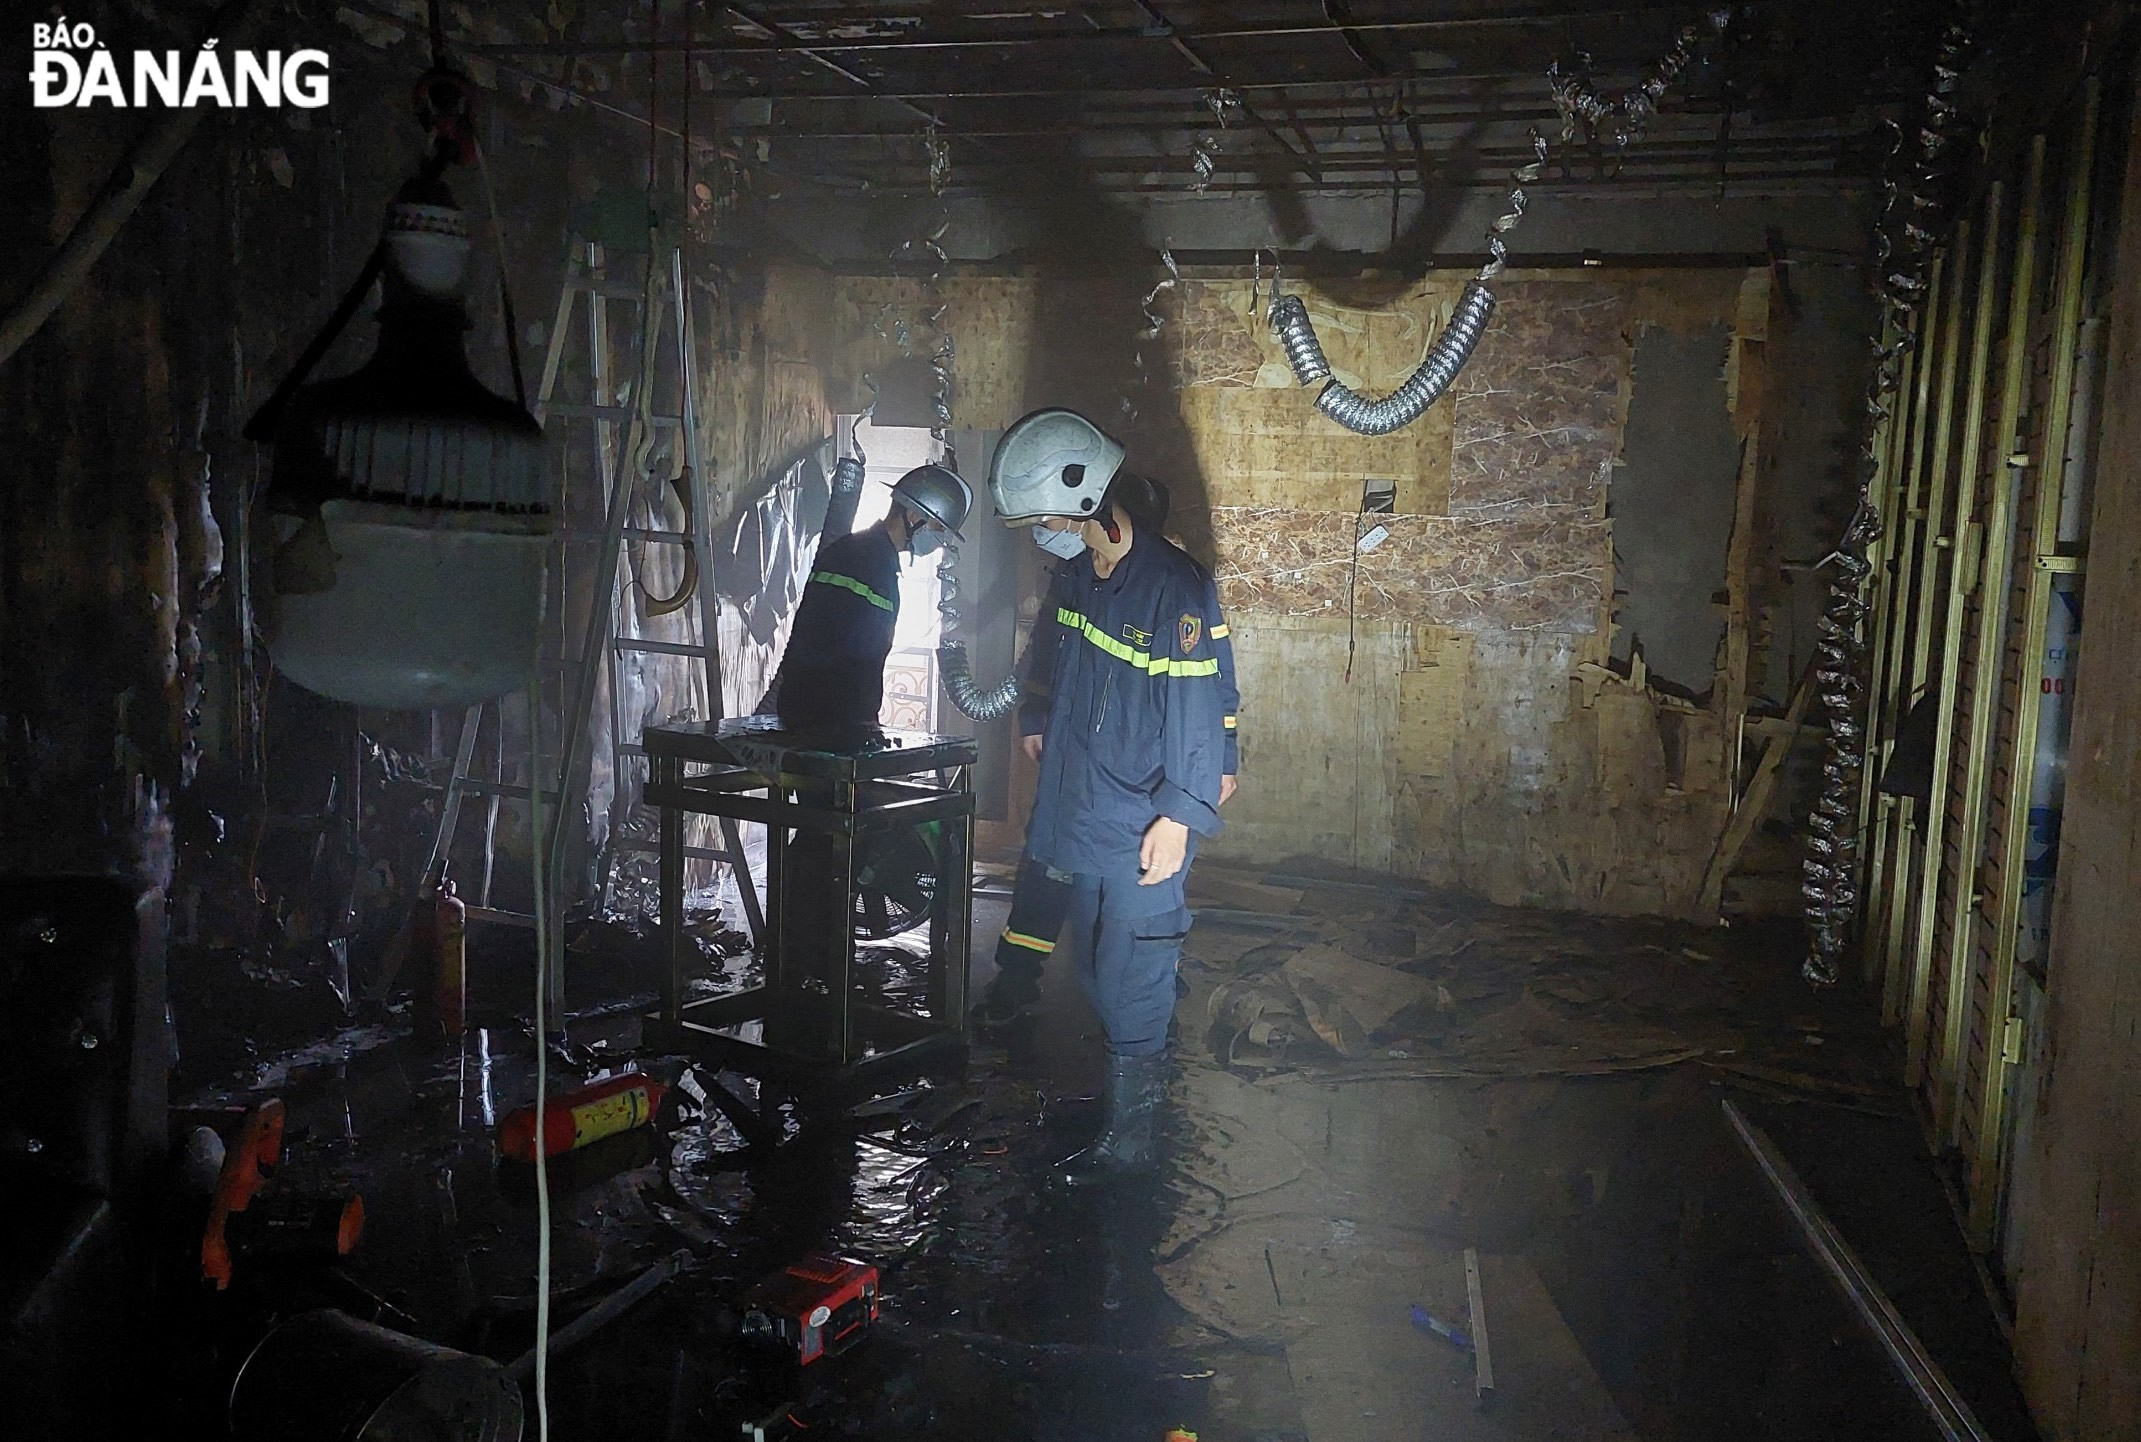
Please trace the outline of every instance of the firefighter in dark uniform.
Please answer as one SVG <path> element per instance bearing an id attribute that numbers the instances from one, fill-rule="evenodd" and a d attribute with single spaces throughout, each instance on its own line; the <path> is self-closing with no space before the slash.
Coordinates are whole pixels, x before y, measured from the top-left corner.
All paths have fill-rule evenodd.
<path id="1" fill-rule="evenodd" d="M 759 709 L 775 711 L 784 730 L 811 733 L 814 744 L 849 750 L 875 740 L 883 696 L 885 663 L 892 649 L 899 608 L 899 574 L 902 554 L 924 557 L 941 549 L 946 535 L 957 536 L 971 506 L 971 488 L 950 468 L 931 463 L 907 472 L 896 484 L 886 517 L 876 524 L 844 536 L 821 538 L 771 691 Z M 784 964 L 823 981 L 831 975 L 840 919 L 836 910 L 830 915 L 814 911 L 798 914 L 784 936 Z M 834 862 L 831 837 L 803 829 L 788 846 L 790 874 L 823 876 Z"/>
<path id="2" fill-rule="evenodd" d="M 994 950 L 997 971 L 975 1009 L 975 1022 L 984 1027 L 1006 1026 L 1026 1016 L 1039 999 L 1044 965 L 1058 944 L 1070 904 L 1071 877 L 1037 863 L 1029 856 L 1022 856 L 1008 917 Z M 1048 655 L 1061 631 L 1045 615 L 1036 627 L 1031 644 L 1043 653 L 1028 657 L 1029 685 L 1022 690 L 1019 711 L 1022 742 L 1032 760 L 1039 761 L 1047 709 L 1046 685 L 1052 662 Z M 1123 469 L 1111 481 L 1107 500 L 1125 510 L 1136 529 L 1151 536 L 1163 533 L 1171 501 L 1164 485 Z M 1238 698 L 1229 626 L 1217 610 L 1206 617 L 1206 632 L 1215 644 L 1227 706 L 1221 804 L 1230 799 L 1238 773 L 1237 714 Z M 1086 546 L 1076 530 L 1050 530 L 1037 524 L 1033 528 L 1037 545 L 1059 559 L 1052 571 L 1080 564 Z"/>
<path id="3" fill-rule="evenodd" d="M 1062 1179 L 1073 1184 L 1096 1182 L 1151 1165 L 1156 1118 L 1169 1075 L 1168 1038 L 1181 945 L 1190 925 L 1184 885 L 1198 839 L 1217 832 L 1229 705 L 1207 619 L 1218 611 L 1210 574 L 1156 533 L 1141 533 L 1126 510 L 1106 498 L 1125 453 L 1120 445 L 1073 411 L 1043 410 L 1007 429 L 992 460 L 989 487 L 1004 523 L 1078 532 L 1088 554 L 1060 571 L 1038 621 L 1057 634 L 1030 650 L 1022 685 L 1044 688 L 1048 701 L 1027 853 L 1037 864 L 1072 876 L 1066 950 L 1102 1024 L 1108 1050 L 1104 1129 L 1096 1142 L 1064 1163 Z"/>
<path id="4" fill-rule="evenodd" d="M 769 700 L 785 729 L 809 731 L 865 730 L 876 727 L 883 698 L 884 671 L 898 616 L 900 555 L 923 557 L 940 550 L 947 534 L 956 538 L 971 506 L 971 488 L 950 468 L 932 463 L 910 471 L 893 487 L 893 503 L 884 520 L 859 532 L 822 540 L 795 616 L 790 636 Z"/>

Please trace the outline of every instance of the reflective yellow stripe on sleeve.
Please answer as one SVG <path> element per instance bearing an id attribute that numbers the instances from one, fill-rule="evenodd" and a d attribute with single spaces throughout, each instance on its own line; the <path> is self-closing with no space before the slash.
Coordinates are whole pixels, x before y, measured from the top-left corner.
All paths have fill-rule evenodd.
<path id="1" fill-rule="evenodd" d="M 1177 660 L 1164 657 L 1155 658 L 1148 653 L 1137 650 L 1107 634 L 1082 615 L 1067 608 L 1059 608 L 1057 618 L 1060 624 L 1082 635 L 1099 649 L 1151 675 L 1180 677 L 1217 676 L 1219 667 L 1216 657 L 1199 660 Z"/>
<path id="2" fill-rule="evenodd" d="M 1223 717 L 1223 724 L 1226 730 L 1232 730 L 1237 729 L 1237 717 L 1232 715 L 1228 715 Z"/>
<path id="3" fill-rule="evenodd" d="M 828 571 L 818 571 L 811 574 L 810 581 L 846 589 L 859 596 L 878 608 L 891 612 L 897 612 L 894 603 L 855 578 Z"/>
<path id="4" fill-rule="evenodd" d="M 1208 634 L 1211 638 L 1216 639 L 1227 638 L 1230 634 L 1230 626 L 1225 623 L 1221 623 L 1210 626 Z"/>

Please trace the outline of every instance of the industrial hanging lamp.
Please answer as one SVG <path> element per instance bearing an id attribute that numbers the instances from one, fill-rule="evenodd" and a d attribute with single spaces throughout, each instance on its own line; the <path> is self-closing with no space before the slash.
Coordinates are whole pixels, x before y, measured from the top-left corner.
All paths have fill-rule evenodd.
<path id="1" fill-rule="evenodd" d="M 464 293 L 471 247 L 466 218 L 440 177 L 448 164 L 475 159 L 465 80 L 436 69 L 418 86 L 419 114 L 432 138 L 426 161 L 389 206 L 382 240 L 346 297 L 244 433 L 273 447 L 273 464 L 255 530 L 267 551 L 257 572 L 267 580 L 261 613 L 266 643 L 280 673 L 301 686 L 334 699 L 388 710 L 472 704 L 527 685 L 536 665 L 545 568 L 555 521 L 547 500 L 541 428 L 524 403 L 491 392 L 470 370 L 463 342 L 469 323 Z M 377 347 L 368 362 L 350 375 L 306 385 L 306 378 L 376 282 L 380 285 Z M 508 300 L 507 344 L 515 342 Z"/>

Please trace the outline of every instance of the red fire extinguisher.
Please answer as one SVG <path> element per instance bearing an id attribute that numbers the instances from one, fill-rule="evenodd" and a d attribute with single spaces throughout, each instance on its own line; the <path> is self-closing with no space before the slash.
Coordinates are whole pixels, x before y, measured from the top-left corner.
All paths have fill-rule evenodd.
<path id="1" fill-rule="evenodd" d="M 435 895 L 433 932 L 436 952 L 436 1010 L 443 1033 L 449 1039 L 461 1037 L 465 1030 L 466 953 L 466 905 L 457 896 L 455 884 L 442 876 Z"/>
<path id="2" fill-rule="evenodd" d="M 547 1097 L 544 1116 L 545 1156 L 556 1156 L 588 1145 L 609 1136 L 651 1124 L 666 1092 L 664 1084 L 638 1071 L 628 1071 L 579 1089 Z M 532 1104 L 509 1113 L 500 1123 L 498 1139 L 501 1152 L 514 1161 L 533 1162 L 535 1153 L 535 1116 Z"/>

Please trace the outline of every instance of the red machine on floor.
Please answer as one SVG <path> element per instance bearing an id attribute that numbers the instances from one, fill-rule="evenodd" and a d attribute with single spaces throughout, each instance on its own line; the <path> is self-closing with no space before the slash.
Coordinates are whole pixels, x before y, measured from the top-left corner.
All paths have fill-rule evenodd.
<path id="1" fill-rule="evenodd" d="M 829 1255 L 812 1254 L 759 1283 L 751 1292 L 742 1326 L 745 1336 L 792 1349 L 803 1366 L 847 1349 L 878 1320 L 879 1272 L 873 1265 Z"/>

